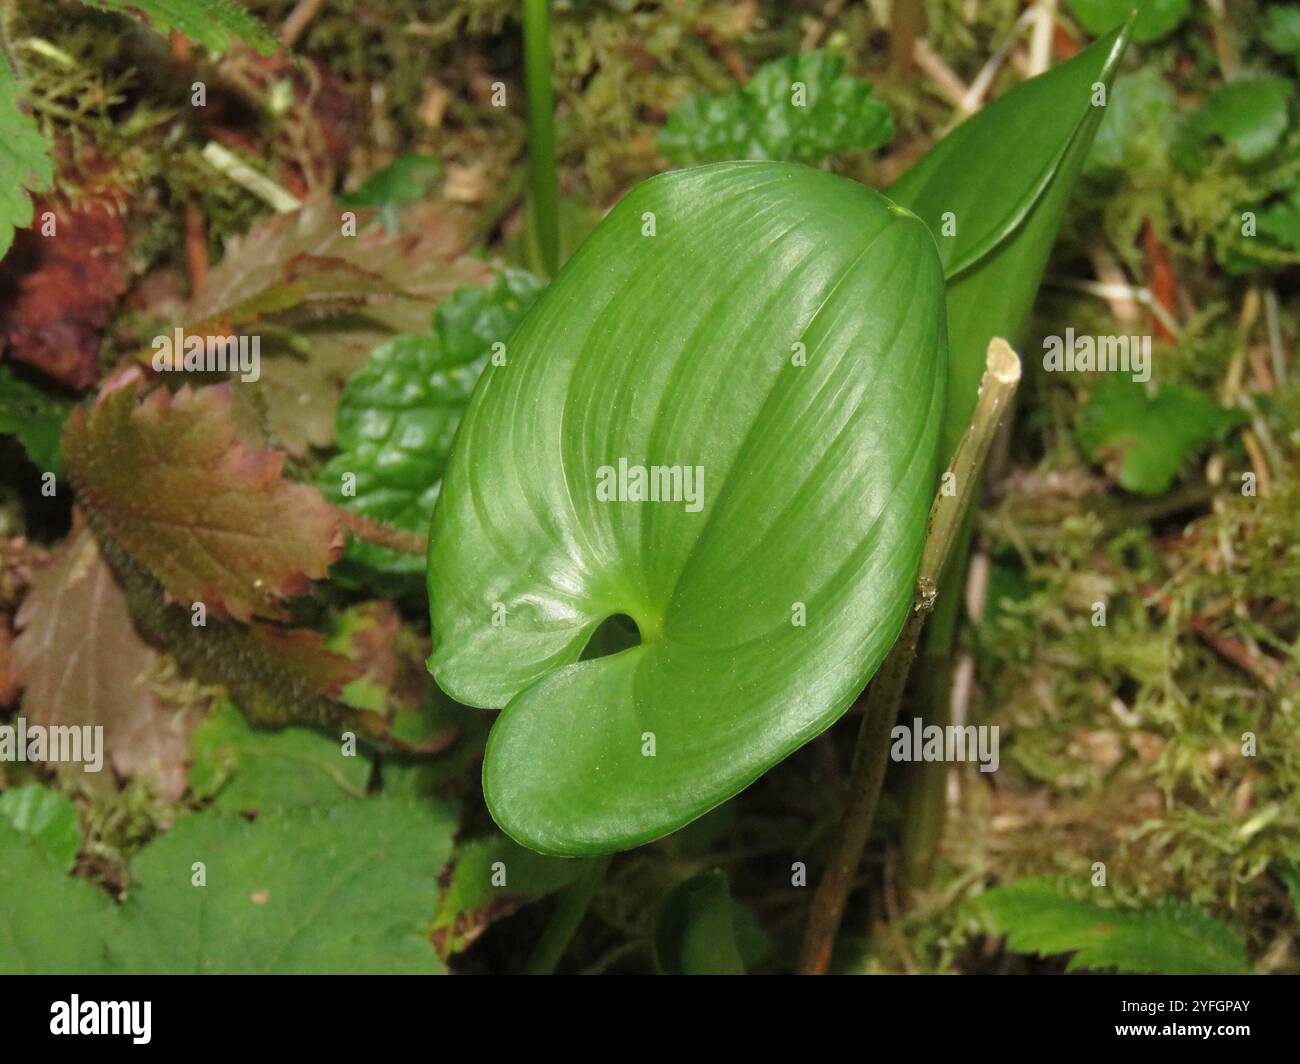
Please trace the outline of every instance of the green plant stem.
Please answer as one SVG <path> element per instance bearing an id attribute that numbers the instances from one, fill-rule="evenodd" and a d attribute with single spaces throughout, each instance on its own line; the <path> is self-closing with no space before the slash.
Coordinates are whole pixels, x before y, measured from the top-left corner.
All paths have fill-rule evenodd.
<path id="1" fill-rule="evenodd" d="M 858 736 L 840 831 L 829 863 L 813 899 L 799 965 L 802 974 L 824 974 L 829 966 L 834 943 L 871 828 L 888 761 L 889 739 L 927 614 L 934 608 L 939 582 L 978 482 L 999 422 L 1020 380 L 1020 363 L 1007 342 L 995 337 L 989 344 L 984 372 L 973 417 L 956 451 L 931 508 L 913 605 L 899 638 L 889 652 L 868 689 L 864 717 Z"/>
<path id="2" fill-rule="evenodd" d="M 554 122 L 554 110 L 547 0 L 523 0 L 525 75 L 529 121 L 531 215 L 546 272 L 553 277 L 560 266 L 559 201 Z"/>
<path id="3" fill-rule="evenodd" d="M 548 975 L 553 973 L 604 880 L 610 857 L 606 856 L 584 860 L 585 867 L 579 877 L 561 893 L 551 919 L 530 955 L 525 971 L 531 975 Z"/>

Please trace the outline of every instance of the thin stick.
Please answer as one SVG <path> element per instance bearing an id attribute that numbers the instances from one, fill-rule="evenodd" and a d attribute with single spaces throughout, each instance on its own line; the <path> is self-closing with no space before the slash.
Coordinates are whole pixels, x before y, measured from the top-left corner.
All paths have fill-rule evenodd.
<path id="1" fill-rule="evenodd" d="M 998 425 L 1020 379 L 1020 361 L 1006 341 L 996 337 L 989 343 L 984 373 L 973 418 L 955 454 L 931 508 L 912 609 L 900 635 L 870 684 L 855 752 L 844 815 L 832 858 L 814 896 L 800 961 L 802 974 L 824 974 L 829 966 L 832 949 L 870 830 L 888 761 L 889 740 L 925 618 L 934 605 L 943 568 L 974 491 Z"/>
<path id="2" fill-rule="evenodd" d="M 560 264 L 559 200 L 554 121 L 554 110 L 547 0 L 525 0 L 523 9 L 525 74 L 529 120 L 529 140 L 532 218 L 545 269 L 553 277 Z"/>

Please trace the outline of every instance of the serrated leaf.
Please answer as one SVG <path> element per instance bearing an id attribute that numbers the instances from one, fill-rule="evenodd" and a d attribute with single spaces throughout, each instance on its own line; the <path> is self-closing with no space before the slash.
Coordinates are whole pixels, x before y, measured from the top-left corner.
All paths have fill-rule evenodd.
<path id="1" fill-rule="evenodd" d="M 420 974 L 442 970 L 426 931 L 435 903 L 437 874 L 450 854 L 455 818 L 443 803 L 382 796 L 321 807 L 262 812 L 252 824 L 240 816 L 214 812 L 182 818 L 131 861 L 133 878 L 108 950 L 114 969 L 133 973 L 310 974 Z M 195 861 L 203 863 L 206 886 L 192 886 Z"/>
<path id="2" fill-rule="evenodd" d="M 41 471 L 61 472 L 60 441 L 63 426 L 73 406 L 70 400 L 54 395 L 16 376 L 10 366 L 0 364 L 0 434 L 15 434 L 31 462 Z"/>
<path id="3" fill-rule="evenodd" d="M 363 749 L 347 756 L 339 739 L 294 726 L 277 731 L 253 729 L 232 702 L 219 703 L 195 731 L 191 743 L 190 784 L 197 797 L 213 799 L 214 808 L 230 812 L 257 813 L 267 809 L 315 806 L 364 796 L 373 765 Z"/>
<path id="4" fill-rule="evenodd" d="M 71 974 L 99 974 L 106 970 L 103 947 L 104 931 L 113 914 L 110 898 L 86 882 L 68 875 L 63 862 L 0 816 L 0 975 Z"/>
<path id="5" fill-rule="evenodd" d="M 1162 39 L 1184 22 L 1190 13 L 1190 0 L 1069 0 L 1070 8 L 1086 31 L 1095 36 L 1105 33 L 1123 25 L 1134 10 L 1138 13 L 1133 26 L 1133 39 L 1144 44 Z"/>
<path id="6" fill-rule="evenodd" d="M 318 483 L 328 499 L 358 514 L 397 528 L 425 532 L 431 517 L 454 434 L 494 343 L 503 343 L 542 288 L 542 283 L 523 271 L 505 270 L 490 288 L 460 288 L 439 305 L 428 334 L 396 337 L 377 348 L 344 389 L 336 417 L 336 435 L 341 451 L 322 470 Z M 347 558 L 360 565 L 384 573 L 414 575 L 424 572 L 424 560 L 355 539 L 347 545 Z"/>
<path id="7" fill-rule="evenodd" d="M 654 937 L 655 960 L 658 973 L 668 975 L 726 975 L 745 974 L 746 969 L 737 940 L 735 915 L 726 874 L 719 869 L 699 874 L 676 885 L 664 900 L 656 922 Z"/>
<path id="8" fill-rule="evenodd" d="M 143 18 L 158 32 L 178 31 L 214 53 L 219 54 L 227 49 L 232 38 L 240 39 L 264 55 L 271 55 L 279 46 L 274 36 L 253 16 L 232 0 L 81 0 L 89 6 L 103 10 Z"/>
<path id="9" fill-rule="evenodd" d="M 1221 438 L 1243 419 L 1239 412 L 1225 410 L 1196 390 L 1165 385 L 1152 397 L 1140 383 L 1110 378 L 1096 387 L 1081 410 L 1076 435 L 1083 450 L 1094 462 L 1118 456 L 1118 482 L 1128 491 L 1155 496 L 1167 490 L 1184 464 L 1206 445 Z"/>
<path id="10" fill-rule="evenodd" d="M 228 613 L 244 621 L 255 614 L 276 619 L 285 616 L 282 599 L 305 591 L 310 580 L 323 578 L 342 547 L 337 516 L 315 489 L 282 479 L 283 453 L 251 449 L 236 439 L 228 385 L 169 393 L 160 387 L 140 399 L 141 383 L 131 380 L 101 395 L 88 414 L 79 408 L 69 420 L 63 437 L 64 459 L 80 500 L 102 519 L 115 541 L 156 575 L 170 594 L 185 604 L 202 602 L 212 614 Z"/>
<path id="11" fill-rule="evenodd" d="M 941 451 L 944 460 L 952 454 L 972 415 L 989 340 L 998 335 L 1016 343 L 1029 314 L 1071 190 L 1107 108 L 1093 105 L 1099 83 L 1109 89 L 1128 41 L 1125 32 L 1116 29 L 1069 61 L 1019 86 L 988 105 L 938 143 L 885 193 L 924 219 L 935 234 L 946 276 L 950 346 L 948 400 Z"/>
<path id="12" fill-rule="evenodd" d="M 836 720 L 858 694 L 898 634 L 910 604 L 934 477 L 944 371 L 942 277 L 930 234 L 914 217 L 854 182 L 790 163 L 729 163 L 664 174 L 638 186 L 612 211 L 541 296 L 511 337 L 507 365 L 487 367 L 461 424 L 432 526 L 429 567 L 434 673 L 444 691 L 473 706 L 505 706 L 487 742 L 483 790 L 497 823 L 516 840 L 542 852 L 579 855 L 635 846 L 676 829 L 728 798 Z M 637 622 L 642 644 L 613 656 L 578 662 L 593 631 L 617 613 Z M 651 466 L 662 502 L 639 503 Z M 655 236 L 641 235 L 653 215 Z"/>
<path id="13" fill-rule="evenodd" d="M 1243 944 L 1232 929 L 1212 917 L 1188 906 L 1170 905 L 1138 910 L 1112 908 L 1070 898 L 1052 879 L 1037 878 L 993 888 L 978 899 L 997 931 L 1007 935 L 1010 949 L 1047 956 L 1073 952 L 1067 969 L 1115 969 L 1123 972 L 1169 974 L 1244 974 L 1251 970 Z"/>
<path id="14" fill-rule="evenodd" d="M 46 191 L 53 181 L 53 165 L 48 145 L 39 132 L 33 119 L 19 108 L 17 81 L 5 55 L 0 53 L 0 259 L 6 254 L 12 244 L 15 228 L 24 228 L 31 224 L 34 210 L 29 193 Z"/>
<path id="15" fill-rule="evenodd" d="M 888 142 L 893 132 L 892 116 L 887 106 L 873 96 L 871 84 L 843 73 L 843 58 L 819 51 L 787 56 L 760 66 L 749 83 L 720 96 L 693 95 L 676 108 L 658 135 L 658 151 L 678 165 L 740 159 L 765 159 L 818 164 L 830 155 L 875 149 Z"/>
<path id="16" fill-rule="evenodd" d="M 197 707 L 165 699 L 158 675 L 159 656 L 136 632 L 125 597 L 100 555 L 93 536 L 83 530 L 69 538 L 35 580 L 15 619 L 20 632 L 14 646 L 15 672 L 26 689 L 21 710 L 31 723 L 47 726 L 103 727 L 102 763 L 96 772 L 86 763 L 59 764 L 60 772 L 86 787 L 113 788 L 113 772 L 149 779 L 161 795 L 174 800 L 185 790 L 185 767 L 189 735 L 197 720 Z"/>
<path id="17" fill-rule="evenodd" d="M 458 843 L 450 879 L 440 898 L 438 912 L 433 924 L 434 939 L 442 956 L 449 957 L 469 947 L 492 923 L 513 913 L 525 904 L 572 884 L 585 868 L 582 862 L 534 853 L 498 833 Z"/>
<path id="18" fill-rule="evenodd" d="M 77 807 L 65 793 L 34 783 L 0 792 L 0 819 L 8 821 L 11 826 L 28 837 L 54 857 L 65 871 L 71 868 L 81 847 L 82 837 Z"/>

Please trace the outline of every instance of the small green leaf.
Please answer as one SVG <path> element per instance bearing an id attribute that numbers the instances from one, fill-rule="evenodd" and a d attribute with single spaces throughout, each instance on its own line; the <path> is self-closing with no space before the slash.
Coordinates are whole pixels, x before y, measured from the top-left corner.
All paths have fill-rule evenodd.
<path id="1" fill-rule="evenodd" d="M 353 756 L 345 756 L 341 741 L 305 728 L 290 727 L 279 730 L 256 730 L 250 727 L 242 714 L 230 701 L 219 702 L 195 731 L 191 741 L 190 786 L 197 797 L 214 799 L 213 805 L 220 810 L 255 813 L 267 808 L 313 806 L 364 796 L 373 764 L 362 749 Z"/>
<path id="2" fill-rule="evenodd" d="M 505 707 L 489 737 L 484 767 L 484 794 L 497 823 L 516 840 L 541 852 L 580 856 L 636 846 L 681 827 L 733 795 L 837 719 L 862 689 L 899 632 L 911 601 L 934 479 L 944 376 L 943 281 L 932 238 L 920 221 L 870 189 L 824 172 L 786 163 L 730 163 L 662 174 L 633 189 L 612 211 L 541 296 L 509 339 L 509 362 L 486 368 L 456 438 L 430 535 L 429 588 L 434 649 L 429 663 L 443 690 L 471 706 Z M 609 656 L 579 661 L 596 628 L 617 613 L 636 622 L 641 644 Z"/>
<path id="3" fill-rule="evenodd" d="M 1164 75 L 1155 68 L 1146 68 L 1117 77 L 1110 94 L 1105 121 L 1101 123 L 1086 161 L 1085 172 L 1090 175 L 1127 175 L 1147 173 L 1167 166 L 1168 132 L 1175 120 L 1174 92 Z"/>
<path id="4" fill-rule="evenodd" d="M 737 940 L 736 916 L 725 872 L 713 869 L 676 884 L 665 899 L 657 919 L 654 934 L 654 947 L 656 966 L 659 973 L 669 975 L 724 975 L 745 974 L 746 969 Z"/>
<path id="5" fill-rule="evenodd" d="M 1213 90 L 1197 111 L 1187 116 L 1177 131 L 1171 148 L 1172 156 L 1184 170 L 1195 174 L 1202 169 L 1203 148 L 1211 138 L 1217 137 L 1232 148 L 1243 163 L 1252 163 L 1269 154 L 1279 143 L 1288 126 L 1288 103 L 1294 92 L 1294 85 L 1286 78 L 1256 78 L 1232 82 Z"/>
<path id="6" fill-rule="evenodd" d="M 65 793 L 36 784 L 29 784 L 0 793 L 0 818 L 4 818 L 15 828 L 28 836 L 57 859 L 65 871 L 71 868 L 81 847 L 82 837 L 76 805 Z"/>
<path id="7" fill-rule="evenodd" d="M 1206 445 L 1219 439 L 1242 420 L 1239 412 L 1224 410 L 1200 392 L 1175 386 L 1164 386 L 1151 398 L 1142 384 L 1109 377 L 1095 388 L 1081 411 L 1076 436 L 1085 453 L 1095 462 L 1117 454 L 1120 459 L 1118 481 L 1128 491 L 1155 496 L 1167 490 L 1184 464 Z"/>
<path id="8" fill-rule="evenodd" d="M 1232 929 L 1212 917 L 1188 906 L 1170 905 L 1138 910 L 1110 908 L 1068 897 L 1062 886 L 1047 878 L 1036 878 L 994 888 L 982 895 L 978 901 L 998 932 L 1007 935 L 1011 950 L 1048 956 L 1073 952 L 1067 969 L 1115 969 L 1123 972 L 1167 974 L 1245 974 L 1252 970 L 1242 942 Z"/>
<path id="9" fill-rule="evenodd" d="M 455 820 L 448 808 L 432 801 L 380 796 L 317 808 L 262 812 L 253 823 L 240 816 L 213 811 L 184 817 L 132 860 L 133 880 L 108 943 L 113 969 L 138 974 L 412 974 L 436 972 L 442 967 L 425 931 L 434 909 L 437 874 L 450 855 Z"/>
<path id="10" fill-rule="evenodd" d="M 108 896 L 85 881 L 66 874 L 66 862 L 0 816 L 0 975 L 29 974 L 96 974 L 106 971 L 103 948 L 104 932 L 113 914 L 113 905 Z"/>
<path id="11" fill-rule="evenodd" d="M 82 0 L 89 6 L 103 10 L 141 17 L 159 33 L 175 30 L 217 55 L 227 50 L 232 38 L 240 39 L 264 55 L 271 55 L 279 46 L 274 36 L 253 16 L 232 0 Z"/>
<path id="12" fill-rule="evenodd" d="M 1025 325 L 1072 188 L 1107 108 L 1099 104 L 1111 85 L 1128 41 L 1124 30 L 1114 30 L 1069 61 L 995 100 L 944 138 L 886 192 L 926 221 L 936 236 L 948 283 L 949 385 L 941 454 L 945 461 L 954 450 L 972 415 L 990 338 L 1000 336 L 1016 342 Z"/>
<path id="13" fill-rule="evenodd" d="M 506 269 L 489 288 L 466 286 L 455 291 L 438 306 L 428 334 L 396 337 L 376 348 L 365 365 L 352 376 L 343 392 L 336 418 L 336 435 L 341 451 L 322 470 L 318 483 L 328 499 L 363 516 L 397 528 L 423 532 L 428 527 L 455 431 L 479 376 L 492 356 L 493 344 L 503 343 L 541 290 L 543 283 L 524 271 Z M 425 561 L 358 540 L 348 545 L 347 558 L 368 569 L 398 575 L 421 574 Z M 500 357 L 509 359 L 508 349 L 498 349 Z"/>
<path id="14" fill-rule="evenodd" d="M 0 365 L 0 434 L 15 434 L 32 463 L 40 470 L 61 473 L 60 451 L 63 426 L 74 404 L 71 400 L 55 396 L 17 376 L 9 365 Z"/>
<path id="15" fill-rule="evenodd" d="M 1133 38 L 1141 43 L 1149 43 L 1165 37 L 1185 21 L 1190 12 L 1190 0 L 1069 0 L 1069 6 L 1085 30 L 1095 36 L 1105 33 L 1123 25 L 1134 10 L 1138 12 L 1133 27 Z"/>
<path id="16" fill-rule="evenodd" d="M 34 211 L 29 192 L 43 192 L 49 188 L 53 179 L 53 164 L 47 143 L 38 130 L 35 121 L 19 107 L 17 81 L 5 55 L 0 51 L 0 174 L 4 175 L 0 182 L 0 259 L 6 254 L 12 244 L 15 228 L 24 228 L 31 224 Z"/>
<path id="17" fill-rule="evenodd" d="M 1295 56 L 1300 61 L 1300 7 L 1274 4 L 1268 7 L 1266 15 L 1266 23 L 1261 35 L 1266 44 L 1275 51 L 1281 54 Z"/>
<path id="18" fill-rule="evenodd" d="M 819 51 L 783 57 L 760 67 L 749 83 L 720 96 L 691 95 L 672 114 L 658 136 L 659 151 L 678 165 L 739 159 L 768 159 L 818 164 L 828 156 L 853 151 L 870 151 L 888 142 L 893 132 L 892 116 L 887 106 L 873 97 L 870 83 L 844 74 L 842 57 Z"/>
<path id="19" fill-rule="evenodd" d="M 409 152 L 399 156 L 387 167 L 371 175 L 355 191 L 338 196 L 338 201 L 342 206 L 384 208 L 398 206 L 416 201 L 428 195 L 433 182 L 442 172 L 442 162 L 435 157 Z"/>

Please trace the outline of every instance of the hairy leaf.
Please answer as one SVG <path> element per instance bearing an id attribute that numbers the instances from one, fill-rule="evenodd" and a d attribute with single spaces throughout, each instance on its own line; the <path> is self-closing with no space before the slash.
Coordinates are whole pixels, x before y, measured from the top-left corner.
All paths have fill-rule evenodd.
<path id="1" fill-rule="evenodd" d="M 1175 386 L 1163 386 L 1152 398 L 1140 383 L 1111 378 L 1096 387 L 1081 410 L 1076 436 L 1085 453 L 1094 461 L 1118 457 L 1118 480 L 1122 487 L 1137 494 L 1158 495 L 1167 490 L 1185 463 L 1206 445 L 1221 438 L 1243 419 L 1240 412 L 1225 410 L 1200 392 Z"/>
<path id="2" fill-rule="evenodd" d="M 130 380 L 101 396 L 88 414 L 79 408 L 69 420 L 63 439 L 64 459 L 81 501 L 101 517 L 116 542 L 153 572 L 172 596 L 186 604 L 202 602 L 213 615 L 283 617 L 282 599 L 306 591 L 309 580 L 323 578 L 342 545 L 336 515 L 316 490 L 281 478 L 282 454 L 251 449 L 236 439 L 228 384 L 170 394 L 159 388 L 139 400 L 140 382 Z"/>
<path id="3" fill-rule="evenodd" d="M 1124 972 L 1170 974 L 1242 974 L 1251 971 L 1242 941 L 1231 928 L 1206 914 L 1187 906 L 1171 905 L 1139 910 L 1124 910 L 1071 899 L 1055 881 L 1041 877 L 994 888 L 982 895 L 979 902 L 998 932 L 1006 934 L 1011 950 L 1047 956 L 1073 952 L 1067 969 L 1116 969 Z"/>
<path id="4" fill-rule="evenodd" d="M 69 538 L 36 579 L 16 618 L 20 633 L 14 645 L 17 679 L 26 686 L 21 710 L 32 724 L 103 727 L 103 763 L 98 773 L 81 764 L 61 764 L 63 773 L 87 787 L 112 788 L 114 770 L 125 776 L 139 775 L 150 780 L 162 796 L 175 799 L 184 791 L 189 734 L 197 721 L 197 707 L 164 697 L 158 654 L 137 635 L 124 595 L 101 558 L 93 536 L 83 530 Z"/>
<path id="5" fill-rule="evenodd" d="M 1066 63 L 1013 89 L 955 129 L 885 192 L 929 223 L 935 234 L 948 283 L 949 385 L 941 454 L 945 462 L 954 450 L 972 415 L 989 339 L 999 335 L 1015 343 L 1023 330 L 1071 190 L 1106 108 L 1094 105 L 1098 85 L 1110 86 L 1128 41 L 1124 30 L 1115 30 Z"/>
<path id="6" fill-rule="evenodd" d="M 0 816 L 0 975 L 67 974 L 95 974 L 105 972 L 104 932 L 113 914 L 110 898 L 86 882 L 67 874 L 64 862 Z"/>
<path id="7" fill-rule="evenodd" d="M 257 19 L 232 0 L 81 0 L 89 6 L 104 10 L 142 16 L 157 32 L 177 31 L 218 55 L 227 49 L 232 38 L 238 38 L 266 56 L 277 50 L 278 42 Z"/>
<path id="8" fill-rule="evenodd" d="M 396 337 L 377 348 L 344 389 L 336 417 L 336 434 L 340 451 L 321 471 L 319 484 L 326 497 L 352 511 L 394 527 L 423 532 L 429 524 L 454 434 L 474 386 L 497 343 L 503 343 L 542 288 L 541 282 L 523 271 L 505 270 L 490 288 L 469 287 L 458 289 L 437 307 L 429 333 Z M 354 539 L 347 548 L 347 558 L 366 567 L 394 574 L 423 574 L 424 560 Z"/>
<path id="9" fill-rule="evenodd" d="M 892 116 L 887 106 L 872 96 L 871 84 L 843 73 L 843 58 L 820 51 L 787 56 L 761 66 L 749 83 L 720 96 L 690 96 L 672 114 L 658 136 L 659 151 L 677 165 L 739 159 L 769 159 L 816 164 L 836 153 L 871 150 L 888 142 L 893 132 Z"/>
<path id="10" fill-rule="evenodd" d="M 441 971 L 440 959 L 424 932 L 433 913 L 437 875 L 450 854 L 455 820 L 448 806 L 431 801 L 380 796 L 315 808 L 263 811 L 252 824 L 243 817 L 214 811 L 183 818 L 132 860 L 133 881 L 108 946 L 113 968 L 134 973 L 311 974 L 414 974 Z M 206 885 L 193 885 L 195 861 L 202 862 Z"/>
<path id="11" fill-rule="evenodd" d="M 27 836 L 57 859 L 65 871 L 71 868 L 81 847 L 82 837 L 77 807 L 65 793 L 33 783 L 0 792 L 0 819 L 8 821 L 13 827 Z"/>
<path id="12" fill-rule="evenodd" d="M 71 401 L 43 390 L 15 375 L 9 366 L 0 364 L 0 434 L 15 434 L 32 463 L 41 471 L 61 472 L 60 441 L 63 426 L 73 406 Z"/>
<path id="13" fill-rule="evenodd" d="M 932 239 L 918 219 L 853 181 L 788 163 L 729 163 L 659 175 L 628 193 L 553 281 L 510 338 L 508 364 L 487 367 L 461 424 L 432 526 L 429 561 L 434 673 L 444 690 L 471 706 L 506 706 L 488 738 L 484 793 L 496 821 L 512 838 L 542 852 L 582 855 L 635 846 L 679 828 L 737 792 L 842 715 L 891 646 L 909 608 L 934 476 L 944 374 L 942 278 Z M 636 621 L 642 644 L 614 655 L 578 661 L 600 623 L 620 613 Z"/>

